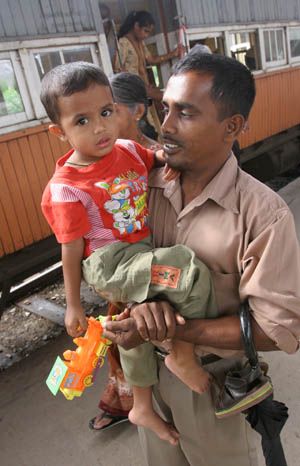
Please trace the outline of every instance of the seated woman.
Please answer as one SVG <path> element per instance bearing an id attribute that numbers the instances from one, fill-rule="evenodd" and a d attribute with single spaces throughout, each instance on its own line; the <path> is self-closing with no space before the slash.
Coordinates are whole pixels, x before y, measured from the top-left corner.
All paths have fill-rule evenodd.
<path id="1" fill-rule="evenodd" d="M 112 77 L 111 82 L 112 89 L 117 106 L 117 110 L 119 129 L 119 137 L 121 138 L 134 140 L 145 147 L 155 150 L 161 146 L 156 141 L 151 139 L 142 133 L 139 125 L 144 115 L 146 115 L 148 108 L 148 99 L 145 85 L 142 79 L 137 75 L 126 72 L 122 72 Z M 100 413 L 89 422 L 89 427 L 93 430 L 104 430 L 128 420 L 128 413 L 132 408 L 133 401 L 131 388 L 125 380 L 122 369 L 120 365 L 119 353 L 116 345 L 112 345 L 108 354 L 109 374 L 108 382 L 105 388 L 99 403 Z M 118 306 L 109 305 L 109 316 L 119 312 Z"/>

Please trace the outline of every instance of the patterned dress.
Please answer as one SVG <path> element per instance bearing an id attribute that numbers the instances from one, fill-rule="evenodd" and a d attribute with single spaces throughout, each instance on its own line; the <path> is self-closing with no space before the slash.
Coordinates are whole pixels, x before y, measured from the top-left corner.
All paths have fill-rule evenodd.
<path id="1" fill-rule="evenodd" d="M 144 42 L 132 42 L 129 38 L 124 36 L 118 40 L 121 63 L 118 54 L 115 55 L 114 68 L 115 72 L 126 71 L 135 74 L 141 77 L 148 87 L 150 84 L 146 68 L 147 62 L 147 58 L 151 57 L 151 54 Z M 148 110 L 147 117 L 150 124 L 154 126 L 158 134 L 161 135 L 160 122 L 155 108 L 153 104 Z"/>

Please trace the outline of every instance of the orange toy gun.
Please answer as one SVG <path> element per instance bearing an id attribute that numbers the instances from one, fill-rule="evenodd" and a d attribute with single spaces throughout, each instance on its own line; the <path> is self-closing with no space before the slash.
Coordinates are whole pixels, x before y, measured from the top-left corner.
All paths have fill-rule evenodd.
<path id="1" fill-rule="evenodd" d="M 102 315 L 96 318 L 90 317 L 88 320 L 88 327 L 84 336 L 76 338 L 72 341 L 78 346 L 76 351 L 68 350 L 63 353 L 64 361 L 58 356 L 54 364 L 46 381 L 47 386 L 55 396 L 59 389 L 68 400 L 81 396 L 85 388 L 92 385 L 96 369 L 102 367 L 104 363 L 104 359 L 108 349 L 112 342 L 102 336 L 103 330 L 102 324 L 105 319 Z"/>

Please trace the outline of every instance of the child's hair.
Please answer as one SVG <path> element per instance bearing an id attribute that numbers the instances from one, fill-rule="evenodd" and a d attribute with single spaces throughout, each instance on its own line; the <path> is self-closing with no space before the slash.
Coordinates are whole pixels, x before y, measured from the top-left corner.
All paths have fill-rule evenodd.
<path id="1" fill-rule="evenodd" d="M 110 84 L 108 79 L 104 72 L 97 65 L 87 62 L 79 61 L 61 65 L 54 68 L 47 73 L 42 80 L 40 97 L 41 101 L 44 106 L 48 116 L 52 122 L 57 124 L 59 123 L 60 115 L 58 101 L 59 97 L 69 96 L 77 92 L 83 91 L 93 84 L 110 87 Z"/>
<path id="2" fill-rule="evenodd" d="M 134 111 L 139 103 L 143 104 L 145 108 L 144 116 L 147 112 L 149 103 L 146 88 L 144 82 L 139 76 L 128 72 L 122 72 L 113 76 L 110 80 L 110 82 L 114 98 L 117 103 L 123 104 L 133 111 Z"/>

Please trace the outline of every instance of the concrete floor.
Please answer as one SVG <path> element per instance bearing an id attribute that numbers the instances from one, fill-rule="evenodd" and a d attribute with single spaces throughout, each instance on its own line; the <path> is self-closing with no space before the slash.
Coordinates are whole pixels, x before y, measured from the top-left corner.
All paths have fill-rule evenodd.
<path id="1" fill-rule="evenodd" d="M 106 378 L 106 368 L 99 371 L 95 385 L 86 391 L 82 397 L 76 400 L 68 401 L 60 394 L 53 397 L 46 386 L 45 381 L 56 355 L 61 354 L 70 344 L 69 336 L 63 335 L 0 375 L 0 466 L 145 466 L 138 440 L 136 428 L 128 423 L 121 425 L 102 433 L 91 432 L 88 428 L 88 420 L 95 415 L 100 393 Z M 289 466 L 299 466 L 300 446 L 300 399 L 299 395 L 300 375 L 299 367 L 300 353 L 290 356 L 280 353 L 269 353 L 266 358 L 270 364 L 272 378 L 276 389 L 275 398 L 286 403 L 289 408 L 290 417 L 282 434 L 282 439 Z M 264 462 L 259 448 L 259 466 L 263 466 Z"/>
<path id="2" fill-rule="evenodd" d="M 56 398 L 51 394 L 45 384 L 45 380 L 56 357 L 70 346 L 70 337 L 63 335 L 56 340 L 48 344 L 21 362 L 16 364 L 0 375 L 0 466 L 138 466 L 144 466 L 137 435 L 136 428 L 128 423 L 100 433 L 93 432 L 88 429 L 88 420 L 96 414 L 99 397 L 104 382 L 106 378 L 106 367 L 99 371 L 95 385 L 87 390 L 81 398 L 68 401 L 59 393 Z"/>
<path id="3" fill-rule="evenodd" d="M 145 466 L 138 440 L 136 428 L 129 424 L 124 424 L 102 433 L 91 432 L 88 428 L 88 420 L 96 414 L 99 396 L 106 378 L 106 368 L 99 371 L 95 385 L 86 391 L 82 398 L 71 401 L 65 400 L 63 396 L 52 397 L 45 384 L 45 380 L 57 355 L 70 346 L 70 338 L 64 334 L 32 355 L 1 374 L 0 381 L 0 466 Z M 275 387 L 275 399 L 285 402 L 289 408 L 290 417 L 282 433 L 282 439 L 289 466 L 298 466 L 300 454 L 300 398 L 299 394 L 300 378 L 300 352 L 292 356 L 275 352 L 264 355 L 270 364 L 270 371 Z M 300 233 L 300 180 L 295 180 L 294 185 L 282 189 L 280 193 L 288 202 L 294 213 L 297 227 Z M 260 466 L 265 465 L 260 451 Z"/>

